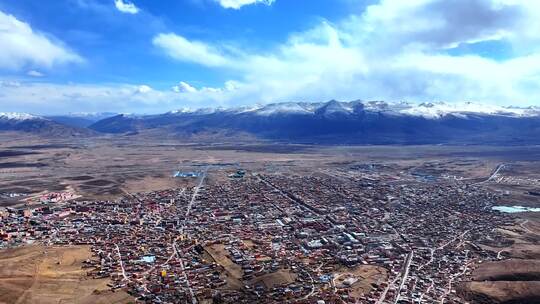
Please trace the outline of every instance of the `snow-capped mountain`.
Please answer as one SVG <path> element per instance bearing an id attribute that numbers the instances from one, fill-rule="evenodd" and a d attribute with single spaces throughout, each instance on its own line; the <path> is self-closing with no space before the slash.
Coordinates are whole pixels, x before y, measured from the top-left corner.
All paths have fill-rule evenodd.
<path id="1" fill-rule="evenodd" d="M 98 119 L 98 120 L 117 115 L 119 113 L 111 112 L 76 112 L 74 113 L 70 113 L 66 115 L 62 115 L 64 116 L 85 118 L 95 120 L 93 119 Z"/>
<path id="2" fill-rule="evenodd" d="M 2 112 L 0 115 L 0 131 L 18 131 L 37 134 L 47 135 L 76 136 L 93 134 L 93 132 L 87 129 L 76 128 L 59 123 L 47 118 L 26 113 L 12 113 L 14 112 L 6 113 Z"/>
<path id="3" fill-rule="evenodd" d="M 286 103 L 276 103 L 265 105 L 251 111 L 253 113 L 257 115 L 266 116 L 284 114 L 313 114 L 313 110 L 301 103 L 288 102 Z"/>
<path id="4" fill-rule="evenodd" d="M 20 121 L 38 119 L 44 119 L 40 117 L 26 113 L 6 112 L 0 112 L 0 120 L 7 120 Z"/>
<path id="5" fill-rule="evenodd" d="M 427 118 L 441 118 L 447 115 L 454 115 L 464 117 L 468 115 L 490 115 L 511 116 L 515 116 L 519 117 L 524 116 L 538 116 L 539 112 L 533 108 L 505 107 L 492 105 L 488 105 L 469 102 L 461 103 L 450 103 L 439 102 L 435 103 L 423 103 L 416 105 L 411 105 L 398 111 L 401 114 L 416 116 L 421 116 Z"/>
<path id="6" fill-rule="evenodd" d="M 184 108 L 169 112 L 170 114 L 183 115 L 181 114 L 200 115 L 204 115 L 220 113 L 249 113 L 264 116 L 295 114 L 308 115 L 337 114 L 352 114 L 359 111 L 382 113 L 390 115 L 400 115 L 420 117 L 431 119 L 438 119 L 450 115 L 465 117 L 468 115 L 496 115 L 505 116 L 528 117 L 540 115 L 540 108 L 536 107 L 517 107 L 513 106 L 507 107 L 468 102 L 456 103 L 447 103 L 443 102 L 425 103 L 393 102 L 375 101 L 361 102 L 363 101 L 341 102 L 333 100 L 325 103 L 292 102 L 276 103 L 248 107 L 232 108 L 202 108 L 198 109 Z"/>
<path id="7" fill-rule="evenodd" d="M 361 101 L 343 102 L 333 100 L 325 103 L 291 102 L 270 104 L 239 108 L 183 109 L 160 115 L 136 116 L 114 116 L 93 124 L 90 128 L 99 132 L 110 133 L 138 132 L 148 130 L 155 132 L 163 132 L 168 136 L 190 136 L 207 133 L 216 134 L 225 131 L 229 134 L 249 134 L 264 139 L 292 142 L 304 142 L 338 144 L 377 144 L 394 143 L 409 144 L 438 143 L 469 144 L 510 143 L 519 144 L 540 143 L 540 109 L 533 107 L 524 108 L 516 107 L 487 106 L 474 103 L 420 103 L 372 101 L 366 102 Z"/>
<path id="8" fill-rule="evenodd" d="M 194 109 L 186 107 L 176 110 L 175 110 L 168 112 L 168 114 L 175 115 L 189 114 L 200 115 L 204 115 L 213 114 L 213 113 L 225 111 L 227 109 L 221 108 L 202 108 Z"/>
<path id="9" fill-rule="evenodd" d="M 227 134 L 227 140 L 233 139 L 236 133 L 262 139 L 290 142 L 340 144 L 413 144 L 436 143 L 459 144 L 540 144 L 540 107 L 516 107 L 488 106 L 470 102 L 456 103 L 446 103 L 442 102 L 424 103 L 371 101 L 360 101 L 342 102 L 333 100 L 325 103 L 294 102 L 276 103 L 234 108 L 221 108 L 181 109 L 163 114 L 151 115 L 131 115 L 108 113 L 101 120 L 99 114 L 80 113 L 63 116 L 42 117 L 24 113 L 0 113 L 0 130 L 10 130 L 51 134 L 89 134 L 90 130 L 102 133 L 128 134 L 137 134 L 150 131 L 154 134 L 160 133 L 165 136 L 193 137 L 202 134 Z"/>

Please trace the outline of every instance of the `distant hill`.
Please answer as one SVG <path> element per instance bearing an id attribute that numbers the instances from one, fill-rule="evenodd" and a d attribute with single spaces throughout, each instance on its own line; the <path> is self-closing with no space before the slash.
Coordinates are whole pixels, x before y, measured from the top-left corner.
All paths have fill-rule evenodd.
<path id="1" fill-rule="evenodd" d="M 0 113 L 0 131 L 17 131 L 49 136 L 74 137 L 87 136 L 95 134 L 95 132 L 89 129 L 70 126 L 56 122 L 52 120 L 42 117 L 24 113 Z"/>
<path id="2" fill-rule="evenodd" d="M 81 128 L 85 128 L 97 122 L 106 118 L 114 116 L 119 114 L 106 112 L 104 113 L 74 113 L 66 115 L 62 115 L 46 116 L 44 117 L 46 118 L 59 123 L 70 126 L 75 127 Z"/>
<path id="3" fill-rule="evenodd" d="M 119 115 L 107 118 L 93 124 L 88 128 L 103 133 L 134 133 L 144 131 L 160 132 L 168 136 L 184 137 L 199 134 L 226 134 L 230 138 L 237 134 L 249 134 L 258 138 L 284 142 L 325 144 L 540 144 L 540 110 L 533 107 L 526 108 L 486 106 L 472 103 L 453 104 L 437 103 L 412 104 L 408 103 L 388 103 L 380 101 L 362 102 L 363 101 L 341 102 L 333 100 L 325 103 L 311 103 L 295 102 L 268 104 L 263 106 L 225 109 L 201 109 L 193 110 L 185 109 L 158 115 L 135 116 Z"/>

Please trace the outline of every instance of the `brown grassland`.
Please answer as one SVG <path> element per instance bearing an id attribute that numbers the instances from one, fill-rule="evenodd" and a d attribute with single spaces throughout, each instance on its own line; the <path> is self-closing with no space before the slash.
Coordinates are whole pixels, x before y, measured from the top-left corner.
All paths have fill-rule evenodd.
<path id="1" fill-rule="evenodd" d="M 0 251 L 0 304 L 15 304 L 37 303 L 46 304 L 77 303 L 81 304 L 108 303 L 122 304 L 135 302 L 133 298 L 123 291 L 113 292 L 107 287 L 108 279 L 93 279 L 86 276 L 86 272 L 82 267 L 82 262 L 92 257 L 88 246 L 47 247 L 38 245 L 30 245 L 22 247 Z"/>

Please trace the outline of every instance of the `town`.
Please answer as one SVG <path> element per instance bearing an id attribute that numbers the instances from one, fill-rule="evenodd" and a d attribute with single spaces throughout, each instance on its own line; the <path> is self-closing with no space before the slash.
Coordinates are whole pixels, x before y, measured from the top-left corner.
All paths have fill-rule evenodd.
<path id="1" fill-rule="evenodd" d="M 192 175 L 189 186 L 153 192 L 127 194 L 116 201 L 90 201 L 70 200 L 24 208 L 0 208 L 0 249 L 38 242 L 50 245 L 90 245 L 94 257 L 84 262 L 90 278 L 110 278 L 110 290 L 125 290 L 141 303 L 444 303 L 464 303 L 455 289 L 456 284 L 469 278 L 475 266 L 483 262 L 506 258 L 503 254 L 485 250 L 484 245 L 496 246 L 504 241 L 495 228 L 511 224 L 513 218 L 491 209 L 501 197 L 476 185 L 457 180 L 419 181 L 415 178 L 397 179 L 374 172 L 364 174 L 344 175 L 340 171 L 309 174 L 298 172 L 243 172 L 230 174 L 219 170 L 206 170 Z"/>

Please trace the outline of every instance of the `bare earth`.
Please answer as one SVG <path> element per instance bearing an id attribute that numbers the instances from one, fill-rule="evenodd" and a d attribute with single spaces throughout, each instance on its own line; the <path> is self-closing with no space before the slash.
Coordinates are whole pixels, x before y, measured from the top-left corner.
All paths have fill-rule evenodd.
<path id="1" fill-rule="evenodd" d="M 540 260 L 509 259 L 511 260 L 507 260 L 496 262 L 490 262 L 482 264 L 473 274 L 474 281 L 485 281 L 489 280 L 494 281 L 525 281 L 540 280 Z"/>
<path id="2" fill-rule="evenodd" d="M 465 290 L 465 298 L 474 303 L 488 304 L 495 303 L 540 303 L 540 281 L 488 281 L 484 282 L 469 282 L 464 284 Z"/>
<path id="3" fill-rule="evenodd" d="M 357 281 L 351 285 L 353 291 L 349 294 L 354 298 L 358 298 L 362 295 L 366 294 L 373 289 L 373 284 L 378 285 L 382 282 L 386 281 L 388 276 L 388 270 L 382 267 L 375 266 L 371 265 L 363 265 L 352 268 L 342 267 L 339 272 L 335 273 L 336 278 L 335 282 L 338 286 L 343 283 L 346 279 L 353 278 Z"/>
<path id="4" fill-rule="evenodd" d="M 91 258 L 91 253 L 88 246 L 52 247 L 46 247 L 45 246 L 28 246 L 0 251 L 0 303 L 11 304 L 37 303 L 46 304 L 75 303 L 83 304 L 100 303 L 134 303 L 134 299 L 123 291 L 111 292 L 107 286 L 109 279 L 91 279 L 86 276 L 86 271 L 81 268 L 84 260 Z"/>

